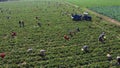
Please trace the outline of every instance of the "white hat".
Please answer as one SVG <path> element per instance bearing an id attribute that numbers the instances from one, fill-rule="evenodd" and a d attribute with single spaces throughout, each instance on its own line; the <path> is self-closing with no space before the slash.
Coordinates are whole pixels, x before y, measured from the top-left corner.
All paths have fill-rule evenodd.
<path id="1" fill-rule="evenodd" d="M 107 57 L 111 57 L 111 55 L 109 54 L 107 54 Z"/>
<path id="2" fill-rule="evenodd" d="M 120 59 L 120 56 L 117 56 L 117 59 Z"/>
<path id="3" fill-rule="evenodd" d="M 33 50 L 34 49 L 30 48 L 26 51 L 29 52 Z"/>
<path id="4" fill-rule="evenodd" d="M 40 52 L 44 52 L 46 51 L 42 49 L 41 51 L 40 49 Z"/>
<path id="5" fill-rule="evenodd" d="M 82 13 L 88 15 L 88 13 L 86 12 Z"/>

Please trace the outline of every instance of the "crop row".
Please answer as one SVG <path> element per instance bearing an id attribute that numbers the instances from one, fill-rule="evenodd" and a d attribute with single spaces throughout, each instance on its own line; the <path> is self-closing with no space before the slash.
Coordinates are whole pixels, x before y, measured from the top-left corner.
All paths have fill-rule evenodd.
<path id="1" fill-rule="evenodd" d="M 90 9 L 99 13 L 107 16 L 117 20 L 120 21 L 120 15 L 119 10 L 120 12 L 120 6 L 112 6 L 108 7 L 96 7 L 90 8 Z"/>
<path id="2" fill-rule="evenodd" d="M 69 68 L 78 67 L 78 68 L 82 66 L 87 68 L 88 67 L 95 68 L 97 67 L 102 68 L 102 66 L 106 67 L 110 67 L 109 62 L 107 61 L 106 54 L 111 52 L 113 59 L 116 59 L 116 56 L 119 55 L 120 50 L 119 49 L 119 42 L 120 40 L 117 38 L 120 31 L 119 29 L 120 27 L 112 24 L 110 24 L 102 20 L 101 21 L 96 23 L 97 19 L 96 17 L 92 22 L 88 22 L 84 21 L 75 22 L 71 20 L 69 15 L 67 14 L 74 13 L 82 13 L 81 9 L 77 9 L 73 7 L 60 2 L 57 2 L 53 0 L 52 1 L 48 0 L 38 0 L 28 1 L 26 0 L 25 2 L 19 1 L 14 4 L 12 2 L 8 3 L 0 4 L 1 10 L 5 12 L 1 13 L 0 14 L 0 25 L 0 42 L 0 52 L 5 52 L 6 54 L 5 58 L 4 59 L 0 58 L 0 67 L 3 68 L 14 68 L 18 67 L 21 63 L 25 63 L 19 67 L 37 68 L 60 68 L 64 67 Z M 78 27 L 80 28 L 80 32 L 77 32 L 72 38 L 71 36 L 69 41 L 68 41 L 63 38 L 64 34 L 68 35 L 69 30 L 73 30 L 77 28 Z M 105 33 L 106 31 L 106 44 L 102 44 L 98 42 L 98 38 L 99 34 L 104 31 Z M 42 49 L 46 50 L 46 57 L 45 55 L 46 60 L 42 60 L 42 59 L 39 55 L 39 51 Z M 82 52 L 81 49 L 84 45 L 88 45 L 89 49 L 89 53 Z M 25 21 L 25 26 L 24 28 L 20 28 L 18 22 L 21 19 Z M 13 31 L 17 33 L 17 34 L 16 38 L 12 38 L 11 35 L 11 31 Z M 29 53 L 26 51 L 30 48 L 34 49 L 33 50 L 33 51 Z M 36 21 L 35 18 L 36 16 L 40 17 L 40 21 Z M 42 26 L 38 27 L 37 23 L 35 22 L 41 22 Z M 10 19 L 7 19 L 6 16 L 10 16 Z"/>

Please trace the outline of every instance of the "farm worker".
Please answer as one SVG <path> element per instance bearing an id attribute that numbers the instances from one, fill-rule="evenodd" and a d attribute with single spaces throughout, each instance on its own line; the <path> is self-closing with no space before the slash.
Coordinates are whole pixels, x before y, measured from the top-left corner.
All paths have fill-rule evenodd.
<path id="1" fill-rule="evenodd" d="M 100 42 L 105 43 L 104 41 L 106 37 L 105 36 L 105 32 L 102 32 L 102 35 L 101 33 L 98 39 Z"/>
<path id="2" fill-rule="evenodd" d="M 49 26 L 50 26 L 50 23 L 46 24 Z"/>
<path id="3" fill-rule="evenodd" d="M 42 49 L 41 51 L 40 49 L 40 56 L 44 59 L 46 54 L 45 53 L 46 51 Z"/>
<path id="4" fill-rule="evenodd" d="M 117 62 L 120 66 L 120 56 L 117 56 Z"/>
<path id="5" fill-rule="evenodd" d="M 39 22 L 37 23 L 39 27 L 41 27 L 41 23 Z"/>
<path id="6" fill-rule="evenodd" d="M 64 35 L 64 38 L 65 40 L 69 40 L 70 38 L 66 35 Z"/>
<path id="7" fill-rule="evenodd" d="M 6 16 L 7 19 L 10 19 L 10 16 Z"/>
<path id="8" fill-rule="evenodd" d="M 82 47 L 81 50 L 87 52 L 88 52 L 88 46 L 86 45 Z"/>
<path id="9" fill-rule="evenodd" d="M 34 49 L 30 48 L 26 51 L 28 52 L 32 52 L 32 50 Z"/>
<path id="10" fill-rule="evenodd" d="M 78 31 L 76 32 L 80 32 L 79 26 L 76 30 Z"/>
<path id="11" fill-rule="evenodd" d="M 109 54 L 107 54 L 108 61 L 111 61 L 112 60 L 112 56 Z"/>
<path id="12" fill-rule="evenodd" d="M 21 23 L 24 28 L 24 21 L 21 22 Z"/>
<path id="13" fill-rule="evenodd" d="M 38 19 L 38 16 L 34 17 L 37 19 Z"/>
<path id="14" fill-rule="evenodd" d="M 21 21 L 19 21 L 19 25 L 21 28 Z"/>
<path id="15" fill-rule="evenodd" d="M 88 15 L 88 12 L 83 12 L 84 15 Z"/>
<path id="16" fill-rule="evenodd" d="M 74 17 L 74 14 L 71 14 L 71 19 L 75 18 Z"/>
<path id="17" fill-rule="evenodd" d="M 73 37 L 73 33 L 70 31 L 69 30 L 69 34 L 72 38 Z"/>
<path id="18" fill-rule="evenodd" d="M 1 14 L 2 13 L 5 11 L 1 10 Z"/>
<path id="19" fill-rule="evenodd" d="M 20 20 L 22 21 L 19 21 L 19 25 L 20 27 L 24 27 L 24 21 Z"/>
<path id="20" fill-rule="evenodd" d="M 39 17 L 37 16 L 34 18 L 37 20 L 39 20 Z"/>
<path id="21" fill-rule="evenodd" d="M 11 35 L 13 38 L 16 36 L 16 32 L 12 32 Z"/>
<path id="22" fill-rule="evenodd" d="M 4 58 L 6 54 L 4 53 L 0 53 L 0 57 L 3 58 Z"/>

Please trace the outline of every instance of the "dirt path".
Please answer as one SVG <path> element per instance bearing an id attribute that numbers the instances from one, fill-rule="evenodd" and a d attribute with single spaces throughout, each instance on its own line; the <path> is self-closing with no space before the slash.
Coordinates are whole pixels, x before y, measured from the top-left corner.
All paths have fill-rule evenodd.
<path id="1" fill-rule="evenodd" d="M 103 18 L 104 20 L 109 22 L 120 26 L 120 22 L 115 20 L 115 19 L 110 18 L 106 16 L 105 16 L 93 11 L 86 8 L 85 9 L 85 10 L 93 14 L 94 14 L 99 17 Z"/>
<path id="2" fill-rule="evenodd" d="M 120 22 L 115 20 L 115 19 L 110 18 L 106 16 L 102 15 L 98 13 L 88 9 L 89 8 L 84 8 L 85 11 L 90 12 L 90 13 L 102 18 L 103 19 L 106 21 L 108 21 L 109 23 L 116 24 L 114 25 L 120 26 Z M 80 7 L 76 5 L 68 2 L 64 2 L 67 4 L 75 7 L 77 8 Z M 98 25 L 95 23 L 94 24 L 100 28 L 101 30 L 102 28 L 102 26 Z M 116 36 L 119 40 L 120 39 L 120 35 L 119 34 Z M 111 32 L 107 30 L 105 30 L 108 32 Z"/>
<path id="3" fill-rule="evenodd" d="M 93 14 L 99 17 L 100 17 L 106 21 L 108 21 L 109 22 L 117 25 L 120 26 L 120 22 L 116 20 L 109 17 L 105 16 L 93 11 L 86 8 L 84 10 Z M 75 7 L 77 8 L 80 7 L 76 5 L 68 2 L 66 2 L 66 3 Z"/>

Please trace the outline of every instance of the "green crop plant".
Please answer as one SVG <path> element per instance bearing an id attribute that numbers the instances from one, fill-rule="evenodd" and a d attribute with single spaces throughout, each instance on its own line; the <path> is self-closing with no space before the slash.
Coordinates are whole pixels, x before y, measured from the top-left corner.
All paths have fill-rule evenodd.
<path id="1" fill-rule="evenodd" d="M 19 67 L 24 68 L 63 68 L 61 67 L 70 68 L 82 68 L 80 67 L 87 68 L 92 68 L 99 67 L 97 68 L 108 67 L 118 67 L 114 65 L 116 62 L 116 56 L 119 55 L 120 51 L 120 42 L 119 36 L 120 32 L 120 27 L 116 25 L 110 23 L 104 20 L 99 21 L 101 22 L 95 22 L 99 19 L 95 17 L 97 16 L 96 15 L 92 15 L 93 19 L 94 20 L 90 22 L 86 21 L 80 21 L 76 22 L 71 20 L 70 14 L 72 13 L 76 13 L 81 14 L 83 13 L 83 8 L 76 8 L 67 4 L 63 1 L 53 0 L 21 0 L 17 1 L 13 1 L 5 2 L 0 3 L 0 11 L 3 11 L 2 13 L 0 12 L 0 53 L 4 52 L 7 55 L 2 59 L 0 56 L 0 68 L 15 68 Z M 68 41 L 63 38 L 66 33 L 68 35 L 69 30 L 73 30 L 77 28 L 78 27 L 80 28 L 80 32 L 77 32 L 72 38 L 71 36 L 69 41 Z M 99 35 L 104 31 L 106 34 L 106 43 L 104 44 L 100 43 L 98 40 Z M 111 61 L 115 62 L 113 64 L 109 63 L 106 57 L 106 53 L 111 53 L 114 59 L 114 60 Z M 39 53 L 41 49 L 47 50 L 46 51 L 45 61 L 39 55 Z M 80 50 L 84 45 L 88 45 L 89 47 L 89 51 L 90 52 L 86 53 Z M 19 26 L 19 20 L 23 20 L 25 23 L 25 27 L 21 28 Z M 13 31 L 17 33 L 16 37 L 14 38 L 11 37 L 11 32 Z M 26 51 L 30 48 L 34 49 L 33 50 L 33 51 L 29 53 Z M 39 22 L 41 23 L 41 27 L 40 27 L 36 24 Z M 34 19 L 37 15 L 39 18 L 39 20 Z M 10 19 L 7 19 L 6 16 L 10 16 Z"/>

